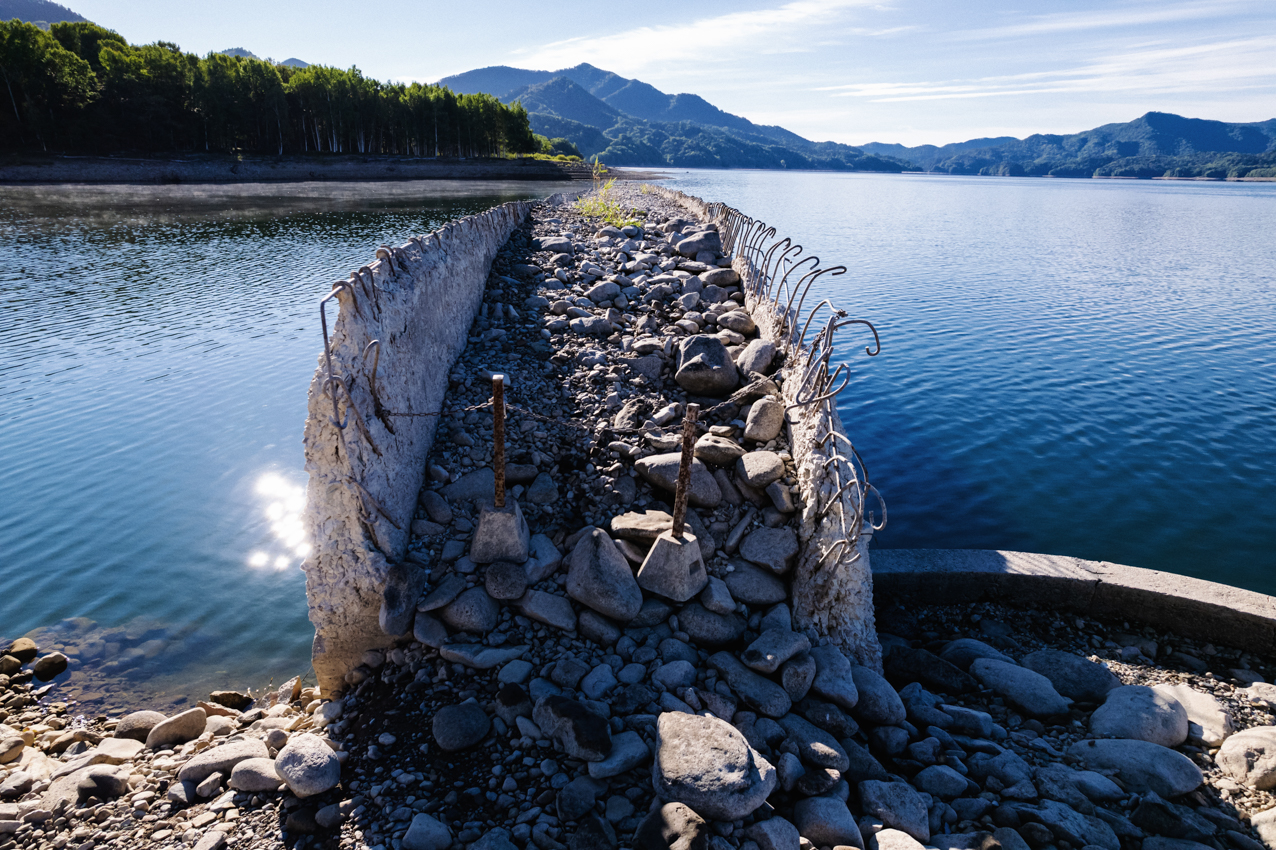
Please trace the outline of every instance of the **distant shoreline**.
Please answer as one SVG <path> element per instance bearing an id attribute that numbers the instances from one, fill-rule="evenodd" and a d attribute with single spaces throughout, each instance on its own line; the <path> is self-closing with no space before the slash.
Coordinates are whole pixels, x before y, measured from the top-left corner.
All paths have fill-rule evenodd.
<path id="1" fill-rule="evenodd" d="M 197 155 L 170 158 L 49 156 L 16 155 L 0 158 L 0 185 L 97 184 L 151 184 L 155 185 L 427 180 L 521 180 L 552 181 L 592 179 L 590 165 L 527 159 L 433 159 L 368 155 L 248 157 Z"/>

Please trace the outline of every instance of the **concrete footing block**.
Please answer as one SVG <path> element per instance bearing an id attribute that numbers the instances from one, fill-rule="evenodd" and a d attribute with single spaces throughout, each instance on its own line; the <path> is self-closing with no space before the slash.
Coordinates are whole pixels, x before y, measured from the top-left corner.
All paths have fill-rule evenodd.
<path id="1" fill-rule="evenodd" d="M 696 596 L 708 584 L 708 576 L 704 565 L 698 539 L 688 532 L 680 538 L 675 537 L 671 530 L 660 533 L 654 542 L 636 576 L 639 586 L 646 590 L 677 602 L 685 602 Z"/>
<path id="2" fill-rule="evenodd" d="M 506 506 L 499 508 L 488 506 L 482 507 L 471 544 L 469 558 L 477 564 L 487 564 L 497 561 L 525 562 L 528 558 L 530 536 L 527 524 L 516 501 L 510 500 Z"/>

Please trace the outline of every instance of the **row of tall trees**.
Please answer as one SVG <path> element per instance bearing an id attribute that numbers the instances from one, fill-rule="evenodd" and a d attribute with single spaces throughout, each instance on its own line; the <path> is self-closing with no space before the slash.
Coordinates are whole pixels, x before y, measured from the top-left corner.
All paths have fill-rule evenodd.
<path id="1" fill-rule="evenodd" d="M 17 20 L 0 24 L 0 152 L 51 151 L 100 154 L 128 151 L 156 153 L 199 151 L 292 154 L 311 152 L 466 157 L 538 152 L 539 146 L 520 103 L 507 106 L 488 94 L 459 95 L 441 86 L 385 83 L 367 78 L 356 68 L 346 70 L 316 65 L 300 68 L 217 53 L 200 58 L 164 41 L 135 47 L 117 33 L 88 22 L 56 23 L 47 31 Z"/>

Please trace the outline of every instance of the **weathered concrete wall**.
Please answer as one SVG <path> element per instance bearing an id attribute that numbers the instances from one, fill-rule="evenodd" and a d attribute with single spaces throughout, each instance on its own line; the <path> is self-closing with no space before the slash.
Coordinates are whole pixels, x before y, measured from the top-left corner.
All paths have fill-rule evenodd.
<path id="1" fill-rule="evenodd" d="M 495 254 L 529 213 L 532 204 L 518 201 L 462 219 L 390 252 L 378 250 L 379 259 L 352 275 L 328 309 L 332 371 L 342 384 L 329 384 L 327 359 L 322 355 L 310 388 L 304 442 L 308 482 L 306 515 L 313 551 L 305 565 L 310 618 L 316 629 L 312 659 L 324 695 L 341 690 L 345 673 L 359 664 L 366 650 L 385 646 L 393 640 L 383 627 L 383 607 L 391 615 L 386 626 L 396 632 L 394 607 L 401 600 L 413 611 L 422 570 L 406 557 L 410 525 L 438 420 L 437 416 L 405 415 L 438 413 L 443 402 L 449 370 L 466 343 Z M 344 431 L 335 425 L 332 392 L 336 393 L 338 421 L 346 420 Z M 375 347 L 364 354 L 372 340 L 379 340 L 379 362 Z"/>
<path id="2" fill-rule="evenodd" d="M 865 666 L 881 670 L 881 650 L 876 635 L 869 550 L 871 529 L 864 520 L 865 482 L 852 461 L 853 454 L 833 399 L 798 407 L 799 400 L 818 395 L 802 383 L 825 349 L 809 345 L 789 348 L 788 358 L 777 374 L 788 409 L 786 417 L 792 455 L 796 463 L 803 504 L 800 532 L 801 549 L 792 583 L 793 618 L 800 627 L 813 626 Z M 774 285 L 758 261 L 776 241 L 773 232 L 756 240 L 762 247 L 754 252 L 735 245 L 733 267 L 742 278 L 747 307 L 759 328 L 759 334 L 785 351 L 786 323 L 774 302 L 758 295 Z M 734 227 L 727 208 L 660 187 L 659 193 L 682 204 L 694 217 L 717 223 L 722 231 Z M 813 324 L 812 335 L 820 328 Z"/>

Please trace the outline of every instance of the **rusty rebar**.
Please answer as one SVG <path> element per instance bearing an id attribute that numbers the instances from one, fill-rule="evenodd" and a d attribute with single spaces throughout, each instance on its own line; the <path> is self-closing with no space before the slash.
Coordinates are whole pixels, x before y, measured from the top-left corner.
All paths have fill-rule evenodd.
<path id="1" fill-rule="evenodd" d="M 493 460 L 495 483 L 494 504 L 496 508 L 503 508 L 505 504 L 505 467 L 504 376 L 496 373 L 493 377 L 493 441 L 494 445 Z"/>
<path id="2" fill-rule="evenodd" d="M 683 422 L 682 451 L 675 495 L 672 534 L 678 541 L 683 538 L 689 486 L 694 457 L 695 425 L 699 412 L 699 404 L 692 403 L 687 405 Z"/>

